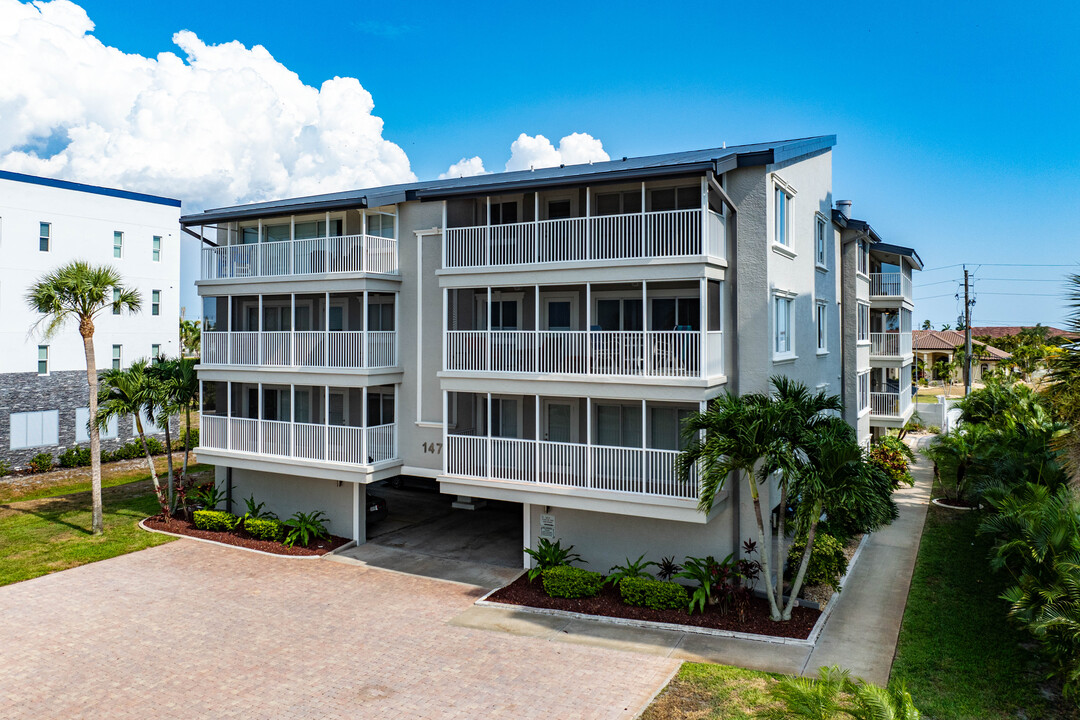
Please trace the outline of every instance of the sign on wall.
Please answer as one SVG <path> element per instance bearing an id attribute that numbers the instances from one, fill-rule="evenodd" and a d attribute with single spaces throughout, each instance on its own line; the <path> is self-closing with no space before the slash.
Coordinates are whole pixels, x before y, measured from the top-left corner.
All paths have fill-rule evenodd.
<path id="1" fill-rule="evenodd" d="M 540 514 L 540 526 L 539 537 L 550 541 L 554 541 L 556 537 L 555 532 L 555 516 L 551 514 Z"/>

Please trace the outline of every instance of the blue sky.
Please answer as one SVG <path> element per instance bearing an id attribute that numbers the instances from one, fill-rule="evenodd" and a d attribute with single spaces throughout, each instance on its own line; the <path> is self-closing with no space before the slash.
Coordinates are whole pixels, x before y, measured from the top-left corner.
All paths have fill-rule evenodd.
<path id="1" fill-rule="evenodd" d="M 259 44 L 312 87 L 334 76 L 354 76 L 372 94 L 385 138 L 402 146 L 419 178 L 434 177 L 460 158 L 480 155 L 489 169 L 500 170 L 518 133 L 543 134 L 554 141 L 574 131 L 598 137 L 612 157 L 829 133 L 839 135 L 834 154 L 834 196 L 853 199 L 855 216 L 868 220 L 889 241 L 916 247 L 929 269 L 964 263 L 977 266 L 975 324 L 1061 324 L 1064 313 L 1056 295 L 1067 267 L 1018 267 L 1025 265 L 1073 265 L 1080 261 L 1080 202 L 1072 188 L 1080 174 L 1080 54 L 1076 49 L 1080 15 L 1077 4 L 913 3 L 897 6 L 875 3 L 694 3 L 659 6 L 654 3 L 503 3 L 481 4 L 324 2 L 314 5 L 235 2 L 141 3 L 82 1 L 103 43 L 146 56 L 173 50 L 172 33 L 189 28 L 208 44 L 238 40 L 248 46 Z M 916 278 L 916 321 L 955 322 L 959 305 L 952 296 L 960 267 L 925 271 Z"/>

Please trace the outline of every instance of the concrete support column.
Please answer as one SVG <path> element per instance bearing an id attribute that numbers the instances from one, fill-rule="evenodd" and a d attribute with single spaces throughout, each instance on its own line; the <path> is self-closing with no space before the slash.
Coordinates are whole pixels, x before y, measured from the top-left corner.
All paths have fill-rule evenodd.
<path id="1" fill-rule="evenodd" d="M 523 513 L 523 548 L 532 548 L 531 513 L 531 504 L 527 503 L 522 503 Z M 523 552 L 523 569 L 529 569 L 531 558 L 528 553 Z"/>
<path id="2" fill-rule="evenodd" d="M 352 538 L 359 545 L 366 543 L 366 486 L 360 483 L 353 483 L 353 519 Z"/>

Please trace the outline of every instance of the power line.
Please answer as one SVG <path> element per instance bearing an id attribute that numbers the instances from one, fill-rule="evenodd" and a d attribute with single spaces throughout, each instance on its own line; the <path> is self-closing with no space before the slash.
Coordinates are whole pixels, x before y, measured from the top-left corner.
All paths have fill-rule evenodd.
<path id="1" fill-rule="evenodd" d="M 1057 293 L 1026 293 L 1004 292 L 981 292 L 978 294 L 987 295 L 1009 296 L 1014 297 L 1028 297 L 1032 296 L 1043 297 L 1061 297 L 1061 295 Z"/>
<path id="2" fill-rule="evenodd" d="M 978 266 L 983 267 L 1043 267 L 1066 268 L 1078 268 L 1078 263 L 1060 264 L 1032 264 L 1010 263 L 979 263 Z M 931 272 L 959 267 L 963 267 L 964 263 L 955 264 L 925 269 L 919 272 Z"/>

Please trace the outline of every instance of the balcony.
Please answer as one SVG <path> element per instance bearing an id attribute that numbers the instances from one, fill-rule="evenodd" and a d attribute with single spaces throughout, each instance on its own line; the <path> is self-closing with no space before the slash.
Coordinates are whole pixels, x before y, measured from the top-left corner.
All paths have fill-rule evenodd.
<path id="1" fill-rule="evenodd" d="M 890 357 L 901 358 L 912 354 L 912 336 L 910 332 L 871 332 L 870 337 L 870 356 Z"/>
<path id="2" fill-rule="evenodd" d="M 899 272 L 892 273 L 870 273 L 870 296 L 875 297 L 901 298 L 911 303 L 913 297 L 911 278 Z"/>
<path id="3" fill-rule="evenodd" d="M 870 392 L 871 410 L 871 416 L 879 416 L 893 418 L 902 418 L 911 407 L 912 394 L 905 388 L 900 392 Z"/>
<path id="4" fill-rule="evenodd" d="M 446 370 L 492 373 L 538 373 L 601 377 L 706 378 L 723 375 L 723 332 L 673 331 L 487 331 L 447 330 L 446 335 Z"/>
<path id="5" fill-rule="evenodd" d="M 398 460 L 396 423 L 367 427 L 360 427 L 280 421 L 210 415 L 203 415 L 200 420 L 200 448 L 307 461 L 317 461 L 352 466 L 365 466 Z"/>
<path id="6" fill-rule="evenodd" d="M 397 331 L 238 331 L 232 332 L 210 331 L 202 333 L 202 349 L 201 364 L 249 367 L 288 367 L 302 369 L 375 369 L 396 367 L 398 363 Z"/>
<path id="7" fill-rule="evenodd" d="M 697 501 L 699 487 L 695 472 L 684 483 L 677 478 L 676 460 L 680 453 L 676 450 L 630 447 L 618 447 L 508 438 L 447 435 L 447 474 L 456 477 L 510 481 L 539 486 L 553 486 L 614 492 L 634 496 L 671 498 Z"/>
<path id="8" fill-rule="evenodd" d="M 350 235 L 221 246 L 202 250 L 200 280 L 275 278 L 327 274 L 357 274 L 361 273 L 395 275 L 399 273 L 397 240 L 373 235 Z"/>
<path id="9" fill-rule="evenodd" d="M 694 257 L 708 256 L 721 259 L 725 257 L 726 233 L 724 216 L 711 210 L 687 209 L 543 220 L 506 224 L 445 228 L 443 267 L 449 268 L 479 268 L 592 261 Z"/>

